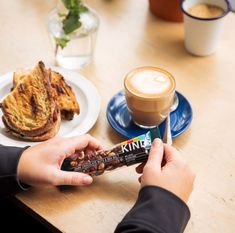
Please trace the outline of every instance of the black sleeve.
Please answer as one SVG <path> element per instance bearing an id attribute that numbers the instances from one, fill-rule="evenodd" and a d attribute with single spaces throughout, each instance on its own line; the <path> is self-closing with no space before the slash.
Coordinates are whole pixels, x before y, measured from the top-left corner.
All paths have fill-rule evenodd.
<path id="1" fill-rule="evenodd" d="M 18 191 L 24 189 L 19 182 L 17 175 L 17 168 L 20 157 L 22 153 L 26 148 L 22 148 L 5 146 L 0 145 L 0 198 L 6 196 L 15 194 Z"/>
<path id="2" fill-rule="evenodd" d="M 190 217 L 190 212 L 188 207 L 182 200 L 172 193 L 162 188 L 155 186 L 146 186 L 141 189 L 137 200 L 133 208 L 128 212 L 124 218 L 118 225 L 114 233 L 178 233 L 182 233 L 184 230 Z"/>

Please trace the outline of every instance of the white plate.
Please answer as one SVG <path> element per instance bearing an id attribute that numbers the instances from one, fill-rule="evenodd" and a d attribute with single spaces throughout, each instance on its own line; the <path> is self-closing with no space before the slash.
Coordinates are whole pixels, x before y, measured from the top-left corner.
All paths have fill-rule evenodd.
<path id="1" fill-rule="evenodd" d="M 61 68 L 56 67 L 52 67 L 51 69 L 60 73 L 63 75 L 66 81 L 72 88 L 75 94 L 80 106 L 80 115 L 75 115 L 73 120 L 69 121 L 62 121 L 59 132 L 56 136 L 61 136 L 66 137 L 78 135 L 81 135 L 88 132 L 92 127 L 95 123 L 98 117 L 100 110 L 100 97 L 98 92 L 94 85 L 87 79 L 83 76 L 77 73 L 65 70 Z M 36 144 L 34 142 L 30 142 L 22 141 L 11 136 L 6 132 L 5 127 L 2 121 L 2 112 L 0 109 L 0 144 L 12 146 L 23 146 Z M 13 72 L 10 72 L 0 77 L 0 101 L 9 93 L 12 86 Z"/>

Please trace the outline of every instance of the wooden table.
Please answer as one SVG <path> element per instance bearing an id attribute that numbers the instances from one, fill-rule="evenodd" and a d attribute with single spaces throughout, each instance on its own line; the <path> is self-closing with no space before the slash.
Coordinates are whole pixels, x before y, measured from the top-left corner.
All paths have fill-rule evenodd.
<path id="1" fill-rule="evenodd" d="M 123 88 L 123 79 L 125 74 L 134 67 L 145 65 L 152 65 L 164 68 L 174 74 L 177 82 L 177 89 L 189 99 L 193 107 L 194 115 L 191 127 L 183 134 L 174 140 L 174 145 L 182 152 L 182 156 L 188 161 L 197 173 L 194 191 L 189 202 L 192 216 L 186 230 L 189 233 L 230 233 L 235 231 L 235 161 L 234 138 L 235 126 L 234 122 L 235 110 L 235 44 L 235 15 L 229 14 L 226 18 L 222 38 L 216 54 L 206 57 L 195 57 L 188 54 L 185 50 L 183 44 L 183 24 L 166 22 L 156 18 L 149 13 L 147 0 L 138 1 L 134 0 L 89 0 L 85 2 L 96 9 L 101 21 L 94 62 L 80 72 L 95 84 L 100 93 L 102 100 L 102 107 L 98 121 L 90 132 L 94 136 L 103 142 L 108 147 L 125 139 L 111 129 L 107 122 L 105 115 L 106 106 L 110 98 L 118 91 Z M 63 232 L 110 233 L 135 202 L 139 188 L 134 168 L 130 167 L 111 172 L 96 179 L 93 185 L 88 188 L 73 188 L 63 189 L 53 188 L 39 189 L 33 188 L 28 192 L 17 194 L 17 200 L 29 210 L 52 225 L 57 229 Z M 46 26 L 48 13 L 53 7 L 56 1 L 36 0 L 0 1 L 0 74 L 22 67 L 32 65 L 41 59 L 48 65 L 54 65 L 53 53 Z"/>

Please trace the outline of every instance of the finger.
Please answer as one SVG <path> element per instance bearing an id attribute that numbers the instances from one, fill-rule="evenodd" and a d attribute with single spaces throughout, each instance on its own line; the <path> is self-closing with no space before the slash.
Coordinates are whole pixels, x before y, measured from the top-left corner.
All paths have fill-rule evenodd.
<path id="1" fill-rule="evenodd" d="M 84 151 L 74 151 L 76 152 L 66 157 L 69 157 L 71 159 L 78 159 L 76 158 L 82 159 L 85 155 Z"/>
<path id="2" fill-rule="evenodd" d="M 71 145 L 75 147 L 76 150 L 85 150 L 83 149 L 88 148 L 92 150 L 99 150 L 103 149 L 103 148 L 100 142 L 95 138 L 88 134 L 85 134 L 85 135 L 74 137 L 70 137 Z"/>
<path id="3" fill-rule="evenodd" d="M 179 152 L 173 147 L 169 145 L 165 144 L 164 145 L 164 159 L 166 164 L 175 160 L 183 159 L 181 157 L 180 155 L 179 157 Z"/>
<path id="4" fill-rule="evenodd" d="M 57 172 L 56 177 L 54 183 L 56 185 L 72 185 L 76 186 L 81 185 L 88 185 L 92 183 L 93 182 L 93 178 L 90 176 L 83 173 L 75 172 L 69 172 L 60 170 L 60 171 Z"/>
<path id="5" fill-rule="evenodd" d="M 86 154 L 84 155 L 89 155 L 94 154 L 95 151 L 90 149 L 91 148 L 86 148 L 88 149 L 85 149 L 84 153 Z"/>
<path id="6" fill-rule="evenodd" d="M 81 158 L 81 159 L 85 156 L 83 151 L 75 151 L 75 153 L 69 156 L 71 159 Z"/>
<path id="7" fill-rule="evenodd" d="M 139 174 L 143 173 L 143 169 L 146 164 L 146 162 L 145 162 L 143 163 L 142 163 L 136 167 L 136 172 Z"/>
<path id="8" fill-rule="evenodd" d="M 164 167 L 166 164 L 165 156 L 164 154 L 163 159 L 161 165 L 161 167 Z"/>
<path id="9" fill-rule="evenodd" d="M 66 157 L 70 156 L 70 155 L 75 153 L 76 150 L 84 150 L 85 148 L 89 148 L 92 150 L 100 150 L 103 148 L 101 144 L 98 140 L 91 136 L 87 134 L 85 135 L 73 137 L 66 139 L 64 139 L 63 144 L 63 149 L 66 153 Z"/>
<path id="10" fill-rule="evenodd" d="M 154 169 L 158 169 L 161 170 L 161 165 L 163 157 L 163 144 L 161 140 L 157 138 L 158 139 L 154 139 L 154 140 L 151 147 L 147 163 L 146 164 L 147 167 L 151 167 L 154 166 Z"/>

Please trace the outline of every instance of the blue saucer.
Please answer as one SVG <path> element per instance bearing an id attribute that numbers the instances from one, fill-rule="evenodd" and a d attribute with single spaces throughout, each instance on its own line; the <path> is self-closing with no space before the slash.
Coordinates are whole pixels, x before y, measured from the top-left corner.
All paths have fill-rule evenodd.
<path id="1" fill-rule="evenodd" d="M 128 138 L 132 138 L 145 133 L 149 130 L 141 128 L 134 123 L 128 111 L 125 98 L 124 91 L 121 91 L 114 95 L 108 104 L 106 114 L 108 121 L 112 128 L 122 135 Z M 179 100 L 179 104 L 176 110 L 171 113 L 171 127 L 172 137 L 176 137 L 183 133 L 189 126 L 192 120 L 193 115 L 191 106 L 189 102 L 183 95 L 178 92 L 176 92 Z M 165 120 L 159 127 L 161 135 L 163 135 L 165 128 Z"/>

